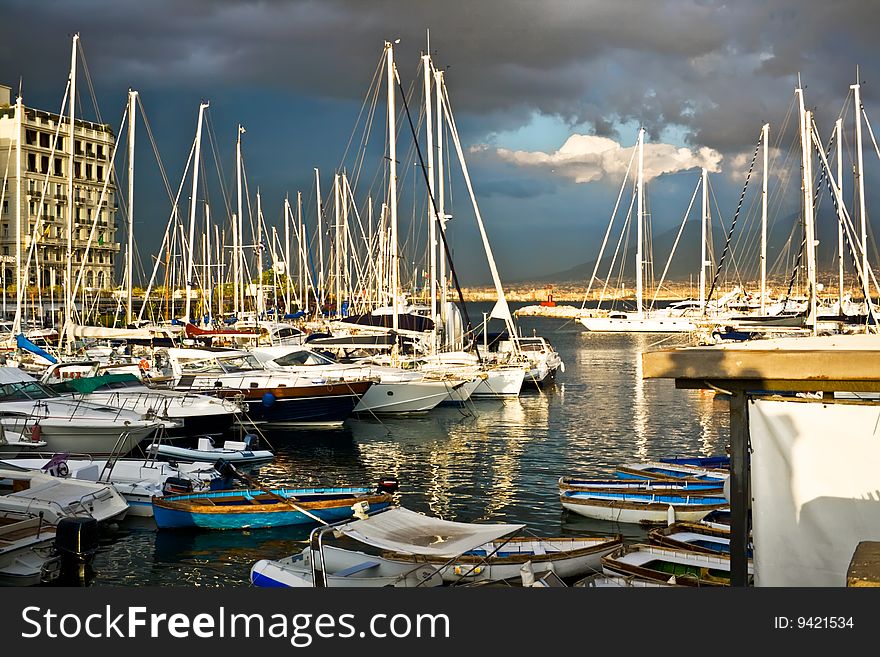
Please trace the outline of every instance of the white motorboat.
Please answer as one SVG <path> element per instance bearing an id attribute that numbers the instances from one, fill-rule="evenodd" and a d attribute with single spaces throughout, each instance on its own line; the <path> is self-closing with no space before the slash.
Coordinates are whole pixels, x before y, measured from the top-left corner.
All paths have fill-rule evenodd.
<path id="1" fill-rule="evenodd" d="M 497 397 L 518 396 L 530 367 L 526 365 L 484 365 L 476 355 L 465 352 L 442 352 L 417 359 L 415 366 L 425 372 L 442 373 L 448 376 L 458 376 L 481 379 L 472 393 L 470 397 Z"/>
<path id="2" fill-rule="evenodd" d="M 0 459 L 5 458 L 12 458 L 28 452 L 46 448 L 46 442 L 38 439 L 34 439 L 31 434 L 25 435 L 6 429 L 2 423 L 0 423 Z"/>
<path id="3" fill-rule="evenodd" d="M 188 463 L 173 463 L 149 459 L 93 459 L 85 455 L 71 457 L 66 454 L 55 454 L 50 457 L 11 459 L 1 462 L 9 465 L 54 476 L 62 480 L 74 480 L 110 484 L 124 497 L 129 506 L 128 516 L 153 517 L 152 497 L 163 495 L 171 485 L 175 493 L 209 490 L 213 482 L 221 480 L 221 475 L 210 462 Z"/>
<path id="4" fill-rule="evenodd" d="M 102 370 L 98 362 L 78 363 L 62 362 L 49 367 L 41 378 L 41 382 L 46 383 L 56 392 L 105 406 L 132 411 L 148 417 L 155 417 L 168 422 L 167 434 L 177 436 L 219 435 L 230 429 L 244 408 L 233 400 L 149 386 L 137 376 L 127 372 Z M 86 372 L 81 371 L 82 365 L 90 366 Z M 67 376 L 71 371 L 76 371 L 77 376 Z"/>
<path id="5" fill-rule="evenodd" d="M 31 586 L 54 581 L 61 573 L 60 556 L 55 552 L 56 529 L 41 516 L 26 513 L 0 512 L 0 586 Z"/>
<path id="6" fill-rule="evenodd" d="M 342 381 L 372 379 L 377 380 L 363 396 L 354 409 L 355 413 L 383 414 L 388 413 L 412 413 L 429 411 L 448 399 L 450 394 L 469 383 L 468 379 L 451 377 L 431 376 L 419 371 L 369 364 L 343 364 L 306 347 L 259 347 L 251 351 L 268 370 L 277 370 L 301 376 L 321 376 L 338 379 Z"/>
<path id="7" fill-rule="evenodd" d="M 68 517 L 93 519 L 100 523 L 122 520 L 130 508 L 123 496 L 110 484 L 70 478 L 60 478 L 45 473 L 0 462 L 0 512 L 7 511 L 30 513 L 42 513 L 45 520 L 55 525 L 62 519 Z"/>
<path id="8" fill-rule="evenodd" d="M 0 371 L 0 422 L 8 433 L 32 437 L 35 441 L 44 441 L 46 451 L 85 453 L 95 455 L 126 454 L 158 429 L 170 423 L 148 418 L 138 412 L 62 397 L 17 368 L 2 367 Z"/>

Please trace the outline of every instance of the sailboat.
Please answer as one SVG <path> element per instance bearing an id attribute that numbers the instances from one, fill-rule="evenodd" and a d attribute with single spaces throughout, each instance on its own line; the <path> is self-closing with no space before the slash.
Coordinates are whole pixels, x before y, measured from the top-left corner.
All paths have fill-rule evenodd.
<path id="1" fill-rule="evenodd" d="M 636 312 L 611 312 L 604 316 L 586 316 L 578 319 L 586 330 L 593 332 L 686 333 L 694 331 L 698 328 L 694 318 L 675 314 L 667 310 L 645 310 L 643 306 L 643 270 L 644 266 L 643 243 L 644 209 L 644 128 L 640 128 L 636 147 L 637 161 L 636 202 L 637 206 L 636 223 L 637 227 L 636 266 Z M 700 271 L 704 271 L 705 264 Z"/>

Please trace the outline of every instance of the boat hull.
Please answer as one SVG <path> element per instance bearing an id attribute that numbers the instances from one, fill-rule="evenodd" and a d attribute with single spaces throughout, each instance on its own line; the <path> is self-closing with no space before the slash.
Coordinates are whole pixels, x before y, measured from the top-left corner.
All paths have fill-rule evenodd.
<path id="1" fill-rule="evenodd" d="M 526 373 L 526 369 L 516 368 L 508 369 L 495 369 L 486 371 L 488 376 L 479 383 L 471 395 L 472 398 L 518 396 L 522 388 Z"/>
<path id="2" fill-rule="evenodd" d="M 658 318 L 646 317 L 640 319 L 633 317 L 622 318 L 608 317 L 584 317 L 579 320 L 586 330 L 592 332 L 641 333 L 675 333 L 692 332 L 698 329 L 697 325 L 689 320 L 683 318 L 669 317 Z"/>
<path id="3" fill-rule="evenodd" d="M 426 412 L 432 410 L 449 396 L 451 389 L 455 386 L 455 382 L 431 381 L 403 381 L 399 382 L 382 382 L 373 384 L 362 397 L 353 410 L 354 413 L 376 414 L 397 413 L 409 413 Z"/>
<path id="4" fill-rule="evenodd" d="M 698 521 L 712 511 L 727 507 L 729 503 L 723 498 L 698 496 L 654 495 L 649 494 L 639 495 L 620 493 L 594 493 L 582 491 L 564 491 L 559 498 L 564 509 L 580 515 L 594 519 L 643 525 L 666 524 L 671 518 L 677 521 Z"/>
<path id="5" fill-rule="evenodd" d="M 393 501 L 390 495 L 372 493 L 371 489 L 359 488 L 328 488 L 324 489 L 272 489 L 272 495 L 290 499 L 290 505 L 260 490 L 233 490 L 153 498 L 153 511 L 156 524 L 160 529 L 183 528 L 215 529 L 220 530 L 264 528 L 316 523 L 315 517 L 329 523 L 348 519 L 353 516 L 352 504 L 367 502 L 371 511 L 387 507 Z"/>
<path id="6" fill-rule="evenodd" d="M 340 425 L 351 415 L 363 396 L 372 384 L 371 380 L 366 382 L 351 382 L 287 388 L 279 387 L 268 389 L 232 390 L 224 389 L 216 394 L 228 397 L 242 395 L 247 406 L 247 417 L 241 420 L 246 423 L 259 423 L 283 425 Z"/>

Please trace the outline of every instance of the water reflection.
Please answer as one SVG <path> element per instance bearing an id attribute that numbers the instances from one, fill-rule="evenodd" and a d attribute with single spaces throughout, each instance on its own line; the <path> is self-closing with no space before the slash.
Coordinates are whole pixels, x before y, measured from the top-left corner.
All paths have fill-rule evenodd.
<path id="1" fill-rule="evenodd" d="M 429 413 L 410 417 L 351 419 L 338 431 L 310 431 L 299 429 L 267 433 L 266 438 L 278 452 L 274 462 L 249 471 L 261 484 L 306 486 L 329 485 L 374 485 L 381 477 L 395 476 L 401 485 L 397 498 L 407 508 L 452 520 L 522 522 L 537 535 L 605 535 L 617 533 L 638 541 L 647 535 L 640 527 L 593 521 L 562 511 L 556 483 L 560 475 L 576 474 L 608 478 L 620 463 L 670 455 L 723 453 L 728 433 L 728 407 L 708 393 L 676 389 L 669 380 L 641 380 L 641 351 L 673 345 L 670 340 L 658 346 L 658 336 L 588 334 L 553 320 L 529 318 L 524 334 L 533 326 L 558 349 L 567 367 L 554 388 L 524 393 L 517 399 L 475 401 L 464 408 L 440 407 Z M 114 543 L 103 547 L 95 562 L 95 584 L 247 585 L 250 566 L 259 558 L 285 556 L 299 550 L 309 530 L 256 530 L 249 532 L 157 532 L 151 521 L 125 520 Z"/>

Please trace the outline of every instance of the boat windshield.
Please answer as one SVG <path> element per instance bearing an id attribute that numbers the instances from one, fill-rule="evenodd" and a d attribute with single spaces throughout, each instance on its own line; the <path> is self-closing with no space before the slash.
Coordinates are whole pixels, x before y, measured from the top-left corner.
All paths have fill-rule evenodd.
<path id="1" fill-rule="evenodd" d="M 227 373 L 235 373 L 239 372 L 259 370 L 263 369 L 256 357 L 251 354 L 243 354 L 245 355 L 230 356 L 217 359 L 218 365 Z"/>
<path id="2" fill-rule="evenodd" d="M 59 396 L 43 385 L 35 381 L 23 381 L 10 383 L 0 385 L 0 401 L 26 401 L 52 398 Z"/>
<path id="3" fill-rule="evenodd" d="M 274 359 L 275 364 L 282 366 L 301 366 L 324 365 L 334 364 L 333 360 L 323 355 L 307 350 L 298 350 Z"/>

